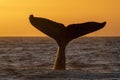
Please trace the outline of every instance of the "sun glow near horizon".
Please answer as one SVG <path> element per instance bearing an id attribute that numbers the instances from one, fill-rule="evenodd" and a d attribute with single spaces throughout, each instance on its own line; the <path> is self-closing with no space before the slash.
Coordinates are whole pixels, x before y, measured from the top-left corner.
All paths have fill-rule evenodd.
<path id="1" fill-rule="evenodd" d="M 13 0 L 0 0 L 0 7 L 1 11 L 0 16 L 0 36 L 45 36 L 44 34 L 34 28 L 29 22 L 28 18 L 30 14 L 34 14 L 36 16 L 40 17 L 44 17 L 55 21 L 60 22 L 66 25 L 73 23 L 81 23 L 91 21 L 95 21 L 100 22 L 107 21 L 107 25 L 101 30 L 90 34 L 87 36 L 120 36 L 120 31 L 119 33 L 120 27 L 120 23 L 119 25 L 120 17 L 120 5 L 119 7 L 120 0 L 81 0 L 75 0 L 77 1 L 69 0 L 62 0 L 58 1 L 54 0 L 39 0 L 41 1 L 36 0 L 32 1 L 32 0 L 19 1 Z"/>

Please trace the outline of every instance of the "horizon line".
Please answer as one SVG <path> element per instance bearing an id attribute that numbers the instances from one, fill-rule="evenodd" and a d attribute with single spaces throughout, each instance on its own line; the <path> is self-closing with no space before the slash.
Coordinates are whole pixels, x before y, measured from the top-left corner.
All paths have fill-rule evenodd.
<path id="1" fill-rule="evenodd" d="M 15 38 L 20 37 L 22 38 L 23 37 L 44 37 L 48 38 L 46 37 L 50 38 L 52 37 L 46 36 L 0 36 L 0 38 L 5 38 L 9 37 L 7 38 L 12 37 L 17 37 Z M 84 37 L 120 37 L 120 36 L 81 36 Z M 79 37 L 78 36 L 78 38 L 79 38 Z"/>

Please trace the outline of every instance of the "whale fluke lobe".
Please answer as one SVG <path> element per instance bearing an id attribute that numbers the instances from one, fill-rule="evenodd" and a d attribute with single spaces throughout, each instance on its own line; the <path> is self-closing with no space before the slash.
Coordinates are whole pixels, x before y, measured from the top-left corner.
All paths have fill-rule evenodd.
<path id="1" fill-rule="evenodd" d="M 45 18 L 34 17 L 33 15 L 30 15 L 29 18 L 31 24 L 36 28 L 46 34 L 50 37 L 56 40 L 57 43 L 59 47 L 58 50 L 57 57 L 55 61 L 55 63 L 53 69 L 58 70 L 64 70 L 66 69 L 65 64 L 65 49 L 68 43 L 72 40 L 79 37 L 84 35 L 98 30 L 104 27 L 106 23 L 106 22 L 101 23 L 95 22 L 89 22 L 77 24 L 71 24 L 66 27 L 65 28 L 64 24 L 59 23 Z"/>
<path id="2" fill-rule="evenodd" d="M 69 40 L 69 41 L 84 35 L 98 30 L 104 27 L 106 23 L 106 22 L 101 23 L 95 22 L 85 22 L 87 23 L 75 24 L 71 24 L 66 27 L 66 31 L 67 37 Z"/>
<path id="3" fill-rule="evenodd" d="M 39 30 L 51 37 L 55 39 L 55 40 L 59 39 L 59 38 L 61 34 L 61 32 L 62 34 L 65 27 L 63 24 L 59 23 L 56 22 L 45 18 L 41 18 L 35 17 L 32 15 L 30 15 L 29 19 L 32 25 Z"/>

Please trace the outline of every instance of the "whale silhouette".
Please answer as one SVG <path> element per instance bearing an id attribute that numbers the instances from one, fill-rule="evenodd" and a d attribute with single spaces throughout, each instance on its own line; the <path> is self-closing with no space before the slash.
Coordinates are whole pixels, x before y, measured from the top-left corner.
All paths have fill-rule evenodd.
<path id="1" fill-rule="evenodd" d="M 31 24 L 36 28 L 46 34 L 50 37 L 54 39 L 55 39 L 55 40 L 57 43 L 59 47 L 58 50 L 57 57 L 55 61 L 55 63 L 53 69 L 56 70 L 66 70 L 65 61 L 65 49 L 68 43 L 72 40 L 84 35 L 98 30 L 104 27 L 106 23 L 106 22 L 99 23 L 97 22 L 90 22 L 75 24 L 71 24 L 66 27 L 65 28 L 64 24 L 59 23 L 45 18 L 35 17 L 32 15 L 30 15 L 29 18 Z"/>

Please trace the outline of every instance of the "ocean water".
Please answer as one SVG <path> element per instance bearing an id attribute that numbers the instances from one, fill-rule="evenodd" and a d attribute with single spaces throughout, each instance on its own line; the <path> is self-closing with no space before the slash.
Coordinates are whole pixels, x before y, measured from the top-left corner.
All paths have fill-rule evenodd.
<path id="1" fill-rule="evenodd" d="M 4 71 L 17 70 L 21 70 L 42 69 L 51 69 L 54 63 L 57 50 L 57 45 L 55 41 L 53 39 L 45 37 L 6 37 L 1 37 L 0 40 L 0 74 L 4 74 L 6 72 Z M 120 37 L 82 37 L 74 40 L 69 43 L 66 49 L 66 65 L 67 69 L 78 70 L 84 72 L 120 72 Z"/>

